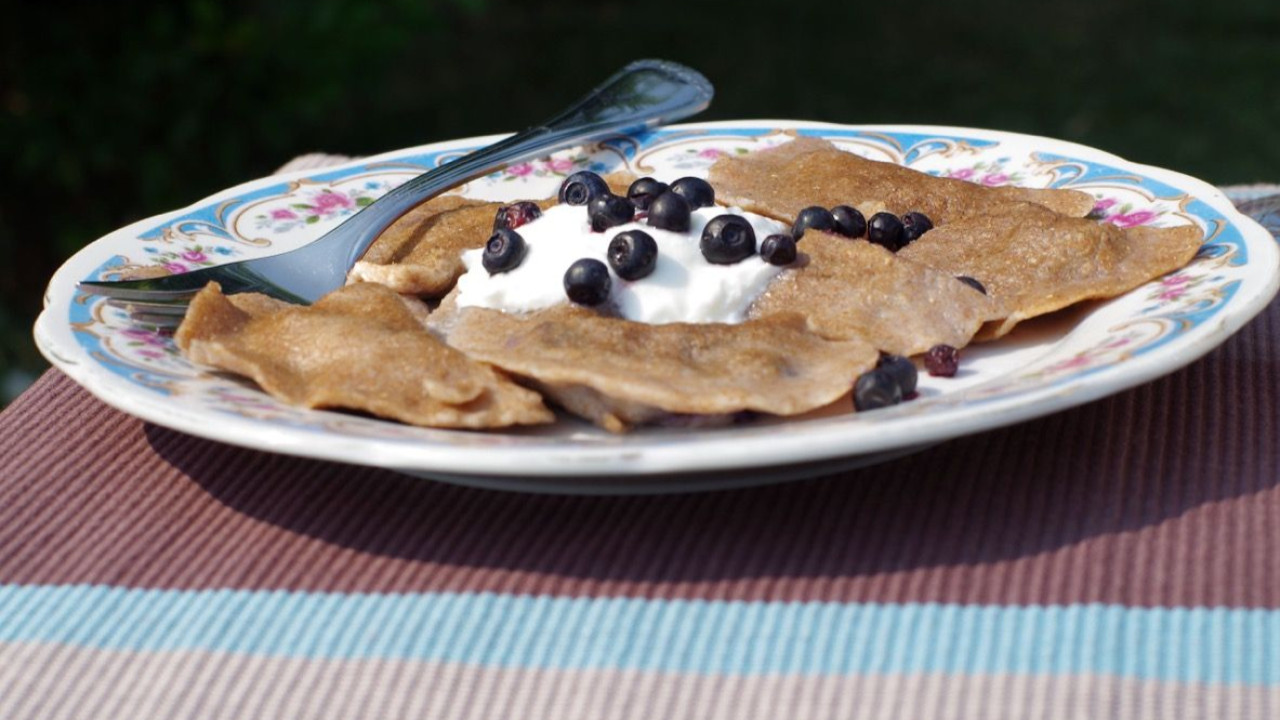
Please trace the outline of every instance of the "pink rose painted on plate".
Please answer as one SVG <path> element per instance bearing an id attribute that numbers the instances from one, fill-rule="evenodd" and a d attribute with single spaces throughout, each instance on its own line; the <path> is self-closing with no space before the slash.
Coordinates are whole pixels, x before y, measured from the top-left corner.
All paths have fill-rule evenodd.
<path id="1" fill-rule="evenodd" d="M 578 154 L 566 157 L 549 157 L 529 162 L 523 162 L 511 165 L 498 172 L 487 176 L 486 182 L 528 181 L 536 178 L 563 177 L 587 166 L 590 161 L 590 156 L 586 154 Z"/>
<path id="2" fill-rule="evenodd" d="M 554 158 L 544 162 L 544 167 L 551 172 L 559 174 L 565 174 L 575 166 L 574 160 L 566 158 Z"/>
<path id="3" fill-rule="evenodd" d="M 210 255 L 218 255 L 228 257 L 239 254 L 235 248 L 228 245 L 194 244 L 168 250 L 163 246 L 150 245 L 144 248 L 148 262 L 137 265 L 145 265 L 158 266 L 173 274 L 183 273 L 195 268 L 211 266 L 217 264 Z"/>
<path id="4" fill-rule="evenodd" d="M 754 151 L 766 149 L 773 145 L 762 145 L 755 148 L 740 146 L 725 148 L 718 147 L 686 148 L 682 154 L 673 158 L 670 162 L 671 169 L 703 169 L 708 167 L 721 157 L 732 155 L 742 156 Z"/>
<path id="5" fill-rule="evenodd" d="M 994 161 L 980 161 L 969 167 L 949 169 L 943 173 L 944 177 L 968 181 L 989 187 L 996 187 L 1020 183 L 1023 179 L 1022 174 L 1015 170 L 1006 169 L 1007 158 Z"/>
<path id="6" fill-rule="evenodd" d="M 374 198 L 392 187 L 393 182 L 382 180 L 370 180 L 359 187 L 344 191 L 325 188 L 318 191 L 311 190 L 304 194 L 282 197 L 291 201 L 287 207 L 268 208 L 253 216 L 256 229 L 268 229 L 277 234 L 291 231 L 303 225 L 310 225 L 348 215 L 373 202 Z"/>
<path id="7" fill-rule="evenodd" d="M 1157 209 L 1135 209 L 1133 203 L 1121 203 L 1114 198 L 1099 198 L 1087 217 L 1111 223 L 1123 228 L 1127 228 L 1149 224 L 1160 217 L 1164 213 Z"/>
<path id="8" fill-rule="evenodd" d="M 1160 287 L 1153 299 L 1161 301 L 1172 301 L 1177 300 L 1186 294 L 1193 287 L 1192 278 L 1184 273 L 1176 273 L 1160 280 Z"/>
<path id="9" fill-rule="evenodd" d="M 1158 217 L 1158 214 L 1149 210 L 1143 210 L 1126 213 L 1121 213 L 1108 217 L 1107 220 L 1123 228 L 1133 227 L 1146 224 Z"/>
<path id="10" fill-rule="evenodd" d="M 330 213 L 335 212 L 352 207 L 353 203 L 349 198 L 344 195 L 333 192 L 326 191 L 319 194 L 313 200 L 315 209 L 321 213 Z"/>
<path id="11" fill-rule="evenodd" d="M 160 347 L 166 346 L 166 339 L 156 331 L 133 328 L 126 328 L 120 333 L 132 340 L 142 344 Z"/>

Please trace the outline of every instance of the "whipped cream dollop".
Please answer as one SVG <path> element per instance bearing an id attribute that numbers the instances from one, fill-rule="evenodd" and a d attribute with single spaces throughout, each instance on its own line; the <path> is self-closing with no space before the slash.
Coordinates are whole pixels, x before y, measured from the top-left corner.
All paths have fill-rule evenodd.
<path id="1" fill-rule="evenodd" d="M 738 323 L 745 320 L 748 307 L 783 269 L 766 262 L 757 254 L 731 265 L 712 264 L 702 256 L 699 245 L 704 226 L 717 215 L 732 214 L 745 218 L 755 230 L 757 249 L 766 236 L 789 230 L 783 223 L 735 208 L 716 206 L 698 209 L 692 213 L 689 232 L 677 233 L 648 226 L 642 219 L 599 232 L 591 232 L 586 207 L 558 204 L 543 212 L 541 217 L 516 229 L 526 242 L 527 253 L 520 265 L 511 271 L 490 275 L 482 265 L 483 248 L 467 251 L 461 256 L 467 269 L 457 283 L 457 306 L 481 307 L 511 312 L 530 312 L 569 302 L 563 285 L 566 269 L 580 258 L 594 258 L 607 264 L 607 247 L 617 233 L 638 229 L 651 235 L 659 248 L 654 273 L 635 281 L 625 281 L 611 271 L 610 303 L 624 319 L 655 324 L 678 322 L 697 323 Z"/>

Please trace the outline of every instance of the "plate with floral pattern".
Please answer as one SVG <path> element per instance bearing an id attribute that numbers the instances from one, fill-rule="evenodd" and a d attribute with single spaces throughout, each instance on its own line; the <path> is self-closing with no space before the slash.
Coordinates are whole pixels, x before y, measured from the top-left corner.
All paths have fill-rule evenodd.
<path id="1" fill-rule="evenodd" d="M 848 126 L 796 121 L 739 121 L 674 126 L 615 138 L 508 167 L 454 190 L 469 197 L 504 201 L 551 196 L 567 174 L 583 169 L 605 172 L 622 169 L 666 179 L 704 174 L 718 157 L 774 146 L 801 134 L 822 137 L 863 156 L 980 184 L 1073 188 L 1096 197 L 1092 218 L 1122 226 L 1195 224 L 1206 239 L 1190 265 L 1111 301 L 1090 303 L 1026 323 L 999 341 L 966 347 L 961 373 L 952 379 L 922 377 L 918 398 L 890 408 L 855 414 L 848 401 L 799 418 L 755 422 L 715 429 L 650 428 L 616 436 L 568 418 L 542 429 L 499 432 L 454 431 L 420 428 L 348 413 L 302 409 L 280 403 L 244 381 L 194 365 L 179 355 L 171 336 L 132 325 L 124 313 L 76 290 L 77 280 L 117 278 L 124 271 L 156 266 L 175 272 L 283 252 L 312 240 L 396 185 L 498 138 L 484 137 L 431 144 L 330 167 L 265 178 L 232 188 L 180 210 L 143 220 L 109 234 L 78 252 L 52 278 L 34 335 L 47 359 L 105 402 L 147 421 L 201 437 L 266 451 L 386 468 L 463 483 L 536 492 L 631 493 L 742 486 L 874 462 L 932 443 L 1058 411 L 1149 381 L 1191 362 L 1225 340 L 1264 307 L 1278 290 L 1280 258 L 1275 240 L 1265 229 L 1237 212 L 1221 191 L 1183 174 L 1136 164 L 1086 146 L 1038 137 L 976 129 L 911 126 Z"/>

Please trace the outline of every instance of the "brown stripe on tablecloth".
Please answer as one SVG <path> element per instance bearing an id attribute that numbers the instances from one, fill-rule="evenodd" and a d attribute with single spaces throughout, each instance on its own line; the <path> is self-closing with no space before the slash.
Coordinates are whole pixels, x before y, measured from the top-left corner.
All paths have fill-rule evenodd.
<path id="1" fill-rule="evenodd" d="M 1280 606 L 1280 438 L 1277 426 L 1280 306 L 1275 305 L 1200 363 L 1140 388 L 1065 413 L 947 443 L 894 462 L 811 481 L 740 491 L 669 497 L 601 498 L 527 496 L 459 488 L 387 472 L 242 450 L 151 426 L 107 408 L 58 372 L 51 372 L 0 416 L 0 583 L 84 583 L 181 588 L 235 587 L 354 591 L 466 591 L 679 597 L 1004 603 L 1102 602 L 1135 605 Z"/>

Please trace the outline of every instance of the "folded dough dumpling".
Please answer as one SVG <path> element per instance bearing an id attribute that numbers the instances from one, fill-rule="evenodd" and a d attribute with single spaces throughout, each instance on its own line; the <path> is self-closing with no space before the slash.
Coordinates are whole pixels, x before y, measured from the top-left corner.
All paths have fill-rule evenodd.
<path id="1" fill-rule="evenodd" d="M 464 251 L 483 246 L 491 234 L 495 214 L 501 203 L 477 201 L 456 196 L 441 196 L 424 202 L 401 217 L 379 236 L 349 273 L 349 282 L 377 282 L 401 293 L 430 298 L 440 297 L 448 292 L 465 269 L 460 257 Z"/>
<path id="2" fill-rule="evenodd" d="M 464 251 L 483 247 L 492 234 L 496 213 L 503 203 L 474 200 L 455 195 L 443 195 L 426 201 L 411 210 L 382 232 L 348 274 L 348 282 L 372 282 L 384 285 L 400 293 L 430 299 L 442 298 L 451 290 L 457 280 L 466 270 L 461 258 Z M 636 178 L 630 172 L 612 172 L 604 178 L 614 193 L 625 195 L 629 184 Z M 556 197 L 534 201 L 542 211 L 556 204 Z"/>
<path id="3" fill-rule="evenodd" d="M 913 211 L 925 213 L 937 227 L 962 217 L 986 213 L 1009 204 L 1036 203 L 1060 213 L 1080 217 L 1091 211 L 1095 201 L 1088 193 L 1072 190 L 1025 188 L 1013 186 L 987 187 L 959 179 L 939 177 L 887 162 L 873 161 L 843 150 L 828 141 L 811 137 L 800 137 L 781 145 L 740 156 L 724 156 L 711 166 L 708 180 L 716 188 L 718 201 L 791 223 L 802 208 L 816 205 L 830 208 L 844 203 L 858 208 L 868 215 L 884 210 L 899 215 Z"/>
<path id="4" fill-rule="evenodd" d="M 875 366 L 879 352 L 861 339 L 830 341 L 807 331 L 804 319 L 794 313 L 736 324 L 645 324 L 607 316 L 567 305 L 525 314 L 511 314 L 483 308 L 450 308 L 447 300 L 440 312 L 456 314 L 447 321 L 447 342 L 470 355 L 528 380 L 558 405 L 616 432 L 635 424 L 721 422 L 744 410 L 791 416 L 830 404 L 848 393 L 858 375 Z"/>
<path id="5" fill-rule="evenodd" d="M 415 425 L 454 428 L 487 428 L 552 422 L 554 417 L 535 392 L 519 386 L 491 366 L 473 360 L 441 342 L 424 327 L 426 309 L 418 301 L 402 297 L 380 285 L 364 283 L 351 284 L 328 295 L 311 306 L 295 306 L 255 294 L 223 295 L 217 283 L 211 283 L 195 297 L 174 339 L 189 360 L 250 378 L 273 397 L 297 406 L 361 411 Z"/>
<path id="6" fill-rule="evenodd" d="M 1204 239 L 1201 230 L 1193 225 L 1162 228 L 1141 226 L 1126 228 L 1082 218 L 1071 218 L 1030 205 L 993 211 L 932 229 L 899 252 L 900 256 L 952 274 L 970 276 L 984 285 L 997 310 L 990 319 L 999 321 L 983 331 L 984 339 L 1003 336 L 1020 321 L 1060 309 L 1083 300 L 1115 297 L 1187 264 L 1194 256 Z"/>
<path id="7" fill-rule="evenodd" d="M 801 257 L 796 266 L 785 270 L 751 306 L 750 317 L 796 312 L 806 317 L 810 329 L 827 338 L 862 338 L 882 351 L 909 356 L 922 353 L 938 343 L 959 348 L 965 346 L 994 311 L 991 301 L 977 290 L 955 279 L 952 275 L 906 259 L 863 239 L 851 239 L 820 232 L 807 232 L 799 244 Z"/>

